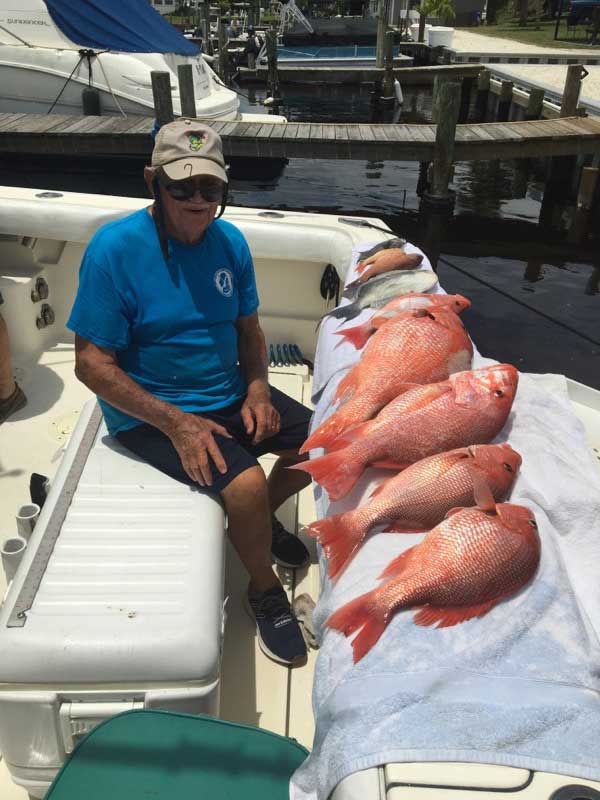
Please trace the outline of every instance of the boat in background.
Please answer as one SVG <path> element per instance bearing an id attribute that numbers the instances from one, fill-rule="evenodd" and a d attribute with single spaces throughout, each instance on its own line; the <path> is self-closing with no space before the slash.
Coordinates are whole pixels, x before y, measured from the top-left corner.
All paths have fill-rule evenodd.
<path id="1" fill-rule="evenodd" d="M 128 0 L 127 5 L 117 0 L 89 0 L 84 5 L 72 0 L 0 0 L 0 112 L 76 115 L 84 113 L 131 116 L 154 116 L 154 106 L 151 79 L 151 71 L 167 71 L 171 76 L 174 115 L 181 115 L 177 69 L 180 64 L 192 64 L 197 114 L 199 118 L 232 121 L 241 118 L 238 95 L 222 84 L 196 47 L 144 0 Z M 267 115 L 244 115 L 244 122 L 267 120 Z"/>

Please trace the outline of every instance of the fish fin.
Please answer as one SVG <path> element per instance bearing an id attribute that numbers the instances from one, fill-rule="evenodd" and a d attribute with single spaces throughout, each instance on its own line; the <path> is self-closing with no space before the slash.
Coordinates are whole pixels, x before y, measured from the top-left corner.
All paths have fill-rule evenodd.
<path id="1" fill-rule="evenodd" d="M 413 559 L 416 554 L 418 545 L 416 545 L 406 550 L 388 564 L 382 573 L 377 577 L 380 579 L 396 578 L 401 576 L 409 567 Z"/>
<path id="2" fill-rule="evenodd" d="M 340 401 L 342 403 L 346 402 L 355 393 L 358 383 L 355 369 L 354 367 L 348 371 L 348 372 L 340 382 L 337 387 L 332 402 Z"/>
<path id="3" fill-rule="evenodd" d="M 326 518 L 307 526 L 307 532 L 319 541 L 324 550 L 328 560 L 330 577 L 335 582 L 360 546 L 368 531 L 353 523 L 354 515 L 350 512 Z"/>
<path id="4" fill-rule="evenodd" d="M 373 331 L 373 327 L 369 321 L 364 323 L 344 330 L 335 331 L 335 335 L 343 337 L 353 345 L 358 350 L 362 349 L 370 337 L 370 336 Z"/>
<path id="5" fill-rule="evenodd" d="M 339 500 L 349 493 L 363 472 L 365 466 L 361 461 L 349 459 L 345 448 L 338 451 L 294 465 L 288 468 L 306 472 L 312 476 L 313 480 L 320 484 L 327 492 L 331 500 Z"/>
<path id="6" fill-rule="evenodd" d="M 440 607 L 428 605 L 420 609 L 413 619 L 414 623 L 421 626 L 434 626 L 438 628 L 450 627 L 461 623 L 472 618 L 484 615 L 498 602 L 494 599 L 486 602 L 469 606 Z"/>
<path id="7" fill-rule="evenodd" d="M 401 518 L 390 523 L 383 531 L 386 533 L 409 534 L 416 534 L 423 533 L 429 530 L 428 528 L 423 526 L 423 524 L 406 522 Z"/>
<path id="8" fill-rule="evenodd" d="M 340 631 L 347 637 L 356 631 L 360 631 L 352 643 L 354 664 L 364 657 L 379 639 L 387 626 L 387 617 L 383 614 L 374 612 L 371 602 L 373 591 L 354 599 L 340 608 L 325 622 L 325 626 Z"/>
<path id="9" fill-rule="evenodd" d="M 377 496 L 382 492 L 389 481 L 388 479 L 384 479 L 377 485 L 369 495 L 369 499 L 372 499 Z"/>
<path id="10" fill-rule="evenodd" d="M 328 452 L 334 452 L 346 447 L 356 441 L 360 438 L 366 436 L 371 420 L 365 422 L 349 428 L 342 432 L 331 444 L 327 446 Z"/>
<path id="11" fill-rule="evenodd" d="M 450 517 L 463 510 L 464 510 L 465 507 L 454 507 L 449 510 L 445 513 L 444 519 L 448 519 Z"/>
<path id="12" fill-rule="evenodd" d="M 346 435 L 347 424 L 344 413 L 343 408 L 335 412 L 311 433 L 298 452 L 302 454 L 316 448 L 321 447 L 333 449 L 332 445 L 337 442 L 338 438 L 343 434 Z M 339 449 L 346 446 L 352 439 L 348 439 L 334 449 Z"/>
<path id="13" fill-rule="evenodd" d="M 465 464 L 472 478 L 475 503 L 482 511 L 494 511 L 496 508 L 496 501 L 491 491 L 484 472 L 472 464 Z"/>
<path id="14" fill-rule="evenodd" d="M 336 319 L 341 319 L 345 321 L 351 320 L 360 314 L 362 309 L 354 302 L 336 307 L 322 316 L 320 322 L 321 322 L 328 317 L 332 317 Z"/>
<path id="15" fill-rule="evenodd" d="M 409 465 L 405 463 L 401 464 L 394 462 L 381 460 L 383 461 L 377 461 L 372 463 L 371 466 L 375 468 L 384 469 L 388 470 L 401 471 L 405 469 Z"/>

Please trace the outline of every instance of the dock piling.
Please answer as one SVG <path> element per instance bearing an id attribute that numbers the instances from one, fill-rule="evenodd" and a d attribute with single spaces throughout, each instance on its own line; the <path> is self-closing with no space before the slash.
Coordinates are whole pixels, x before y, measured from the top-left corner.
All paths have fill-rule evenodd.
<path id="1" fill-rule="evenodd" d="M 540 119 L 542 116 L 544 97 L 544 89 L 536 87 L 531 89 L 529 94 L 528 103 L 525 113 L 524 118 L 527 121 Z"/>
<path id="2" fill-rule="evenodd" d="M 225 24 L 221 21 L 219 21 L 218 26 L 218 72 L 219 76 L 223 82 L 228 82 L 229 78 L 229 54 L 227 48 L 228 39 Z"/>
<path id="3" fill-rule="evenodd" d="M 379 11 L 377 31 L 376 54 L 376 66 L 379 70 L 384 68 L 384 62 L 386 33 L 388 28 L 389 10 L 390 0 L 379 0 Z"/>
<path id="4" fill-rule="evenodd" d="M 490 79 L 491 75 L 489 70 L 484 69 L 479 73 L 477 85 L 477 92 L 475 104 L 475 113 L 476 119 L 479 123 L 485 121 L 487 115 L 488 101 L 490 89 Z"/>
<path id="5" fill-rule="evenodd" d="M 466 77 L 462 79 L 461 86 L 460 106 L 459 113 L 459 122 L 464 123 L 468 122 L 470 107 L 472 90 L 474 82 L 473 78 Z"/>
<path id="6" fill-rule="evenodd" d="M 560 117 L 568 117 L 577 115 L 578 104 L 581 87 L 581 81 L 589 74 L 582 64 L 568 66 L 560 112 Z"/>
<path id="7" fill-rule="evenodd" d="M 277 32 L 273 29 L 269 29 L 266 34 L 266 41 L 268 65 L 267 90 L 271 97 L 276 100 L 280 99 L 279 79 L 277 65 Z"/>
<path id="8" fill-rule="evenodd" d="M 210 2 L 206 0 L 203 3 L 203 18 L 202 22 L 203 36 L 203 49 L 206 54 L 212 56 L 214 53 L 211 36 L 210 17 Z"/>
<path id="9" fill-rule="evenodd" d="M 193 68 L 191 64 L 180 64 L 177 69 L 178 73 L 178 78 L 181 106 L 181 111 L 183 117 L 196 118 L 196 107 L 193 74 Z"/>
<path id="10" fill-rule="evenodd" d="M 386 32 L 385 39 L 385 48 L 384 57 L 385 69 L 383 81 L 383 90 L 382 99 L 389 102 L 394 100 L 394 84 L 393 61 L 393 54 L 394 34 L 391 30 Z"/>
<path id="11" fill-rule="evenodd" d="M 578 192 L 576 205 L 568 236 L 569 241 L 575 243 L 582 243 L 587 237 L 588 233 L 592 207 L 598 182 L 600 171 L 597 167 L 583 167 L 581 174 L 581 179 Z"/>
<path id="12" fill-rule="evenodd" d="M 501 122 L 505 122 L 509 120 L 514 85 L 512 81 L 502 80 L 501 85 L 496 116 L 496 121 Z"/>
<path id="13" fill-rule="evenodd" d="M 437 124 L 431 185 L 431 191 L 424 192 L 421 201 L 420 211 L 424 232 L 424 247 L 435 270 L 448 220 L 452 213 L 454 205 L 454 197 L 448 187 L 452 172 L 456 130 L 459 112 L 461 87 L 458 83 L 451 81 L 439 82 L 436 103 Z"/>
<path id="14" fill-rule="evenodd" d="M 155 117 L 158 125 L 161 126 L 169 123 L 174 120 L 174 115 L 172 101 L 170 77 L 170 73 L 162 71 L 151 71 L 151 77 Z"/>

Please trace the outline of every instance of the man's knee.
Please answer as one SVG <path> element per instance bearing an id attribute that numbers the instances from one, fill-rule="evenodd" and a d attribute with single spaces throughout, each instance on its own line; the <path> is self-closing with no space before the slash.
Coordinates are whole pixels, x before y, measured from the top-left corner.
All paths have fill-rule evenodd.
<path id="1" fill-rule="evenodd" d="M 223 489 L 221 493 L 226 506 L 229 502 L 238 504 L 243 503 L 247 504 L 248 508 L 259 506 L 267 502 L 268 498 L 268 493 L 266 477 L 263 470 L 259 465 L 245 470 L 238 475 Z"/>

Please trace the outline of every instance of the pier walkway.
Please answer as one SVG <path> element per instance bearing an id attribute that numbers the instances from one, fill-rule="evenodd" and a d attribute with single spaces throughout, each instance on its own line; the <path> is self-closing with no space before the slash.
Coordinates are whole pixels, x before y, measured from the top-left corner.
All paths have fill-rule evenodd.
<path id="1" fill-rule="evenodd" d="M 331 159 L 433 161 L 436 135 L 436 125 L 398 124 L 373 124 L 253 123 L 208 121 L 209 125 L 221 136 L 226 156 L 281 158 L 327 158 Z M 86 156 L 149 156 L 153 144 L 150 132 L 154 123 L 152 118 L 86 117 L 0 113 L 0 155 L 19 154 Z M 453 160 L 464 161 L 572 155 L 600 152 L 600 117 L 568 117 L 563 119 L 457 125 Z"/>

